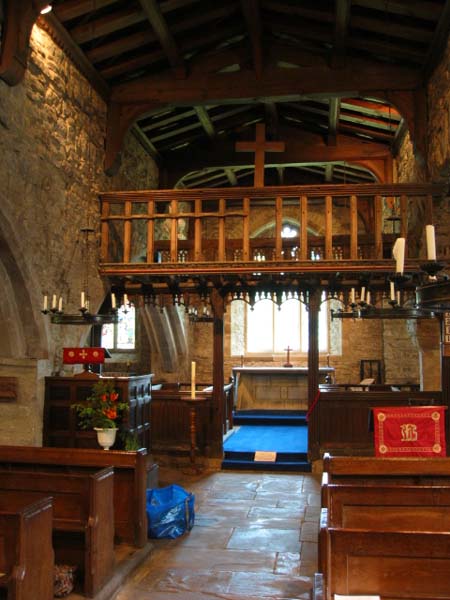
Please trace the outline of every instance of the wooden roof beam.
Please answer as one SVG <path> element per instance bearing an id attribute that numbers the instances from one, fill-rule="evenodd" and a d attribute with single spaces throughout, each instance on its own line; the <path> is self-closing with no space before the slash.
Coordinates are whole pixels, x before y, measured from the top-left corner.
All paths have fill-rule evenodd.
<path id="1" fill-rule="evenodd" d="M 329 101 L 328 128 L 328 145 L 335 146 L 337 138 L 338 128 L 340 109 L 340 98 L 331 98 Z"/>
<path id="2" fill-rule="evenodd" d="M 196 113 L 201 125 L 209 138 L 212 139 L 214 138 L 216 134 L 214 126 L 206 108 L 202 106 L 194 106 L 195 113 Z"/>
<path id="3" fill-rule="evenodd" d="M 345 61 L 346 42 L 350 17 L 350 12 L 351 0 L 335 0 L 335 18 L 334 41 L 331 59 L 331 66 L 335 69 L 344 65 Z"/>
<path id="4" fill-rule="evenodd" d="M 171 66 L 177 72 L 178 76 L 185 76 L 186 72 L 183 59 L 179 51 L 176 43 L 169 29 L 156 0 L 138 0 L 147 17 L 164 51 Z"/>
<path id="5" fill-rule="evenodd" d="M 116 0 L 69 0 L 60 5 L 55 6 L 53 10 L 59 21 L 63 23 L 72 19 L 82 16 L 91 12 L 108 6 L 116 3 Z"/>
<path id="6" fill-rule="evenodd" d="M 426 61 L 423 70 L 424 80 L 427 81 L 442 57 L 448 40 L 450 29 L 450 0 L 447 0 L 441 14 L 437 27 L 436 27 L 433 40 L 430 46 Z"/>
<path id="7" fill-rule="evenodd" d="M 241 0 L 241 5 L 249 35 L 252 52 L 254 68 L 257 78 L 261 78 L 263 69 L 262 31 L 261 17 L 260 4 L 259 0 Z"/>
<path id="8" fill-rule="evenodd" d="M 111 14 L 76 26 L 69 30 L 70 34 L 76 43 L 82 44 L 142 22 L 146 20 L 144 12 L 132 8 L 115 12 Z"/>
<path id="9" fill-rule="evenodd" d="M 410 90 L 415 89 L 420 82 L 420 76 L 415 69 L 355 59 L 347 62 L 345 67 L 336 71 L 325 66 L 290 69 L 266 69 L 263 78 L 258 79 L 253 72 L 244 70 L 230 73 L 215 73 L 178 80 L 168 76 L 148 77 L 118 85 L 113 90 L 113 98 L 115 102 L 135 104 L 148 103 L 181 105 L 191 104 L 202 105 L 231 103 L 280 101 L 299 100 L 306 97 L 345 96 L 356 96 L 362 93 L 383 89 Z"/>

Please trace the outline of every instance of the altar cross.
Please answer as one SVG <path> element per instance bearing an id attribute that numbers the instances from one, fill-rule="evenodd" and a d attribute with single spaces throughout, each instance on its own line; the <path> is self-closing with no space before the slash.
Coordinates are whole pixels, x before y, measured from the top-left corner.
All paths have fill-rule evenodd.
<path id="1" fill-rule="evenodd" d="M 265 152 L 285 152 L 285 146 L 284 142 L 269 141 L 265 139 L 265 123 L 256 123 L 256 137 L 255 141 L 242 141 L 236 143 L 235 148 L 237 152 L 255 152 L 255 158 L 254 181 L 254 187 L 264 187 L 264 174 Z"/>
<path id="2" fill-rule="evenodd" d="M 286 363 L 282 366 L 286 367 L 290 367 L 294 366 L 290 363 L 290 353 L 292 350 L 289 345 L 288 346 L 285 350 L 287 353 Z"/>

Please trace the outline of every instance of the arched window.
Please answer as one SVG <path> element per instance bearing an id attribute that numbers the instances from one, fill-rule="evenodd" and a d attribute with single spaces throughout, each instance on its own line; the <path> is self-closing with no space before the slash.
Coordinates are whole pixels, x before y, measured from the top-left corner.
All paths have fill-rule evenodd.
<path id="1" fill-rule="evenodd" d="M 118 311 L 118 323 L 114 324 L 106 324 L 102 326 L 101 337 L 101 346 L 110 350 L 117 351 L 128 351 L 135 350 L 136 346 L 136 313 L 134 305 L 130 303 L 125 311 L 125 305 L 121 306 Z"/>

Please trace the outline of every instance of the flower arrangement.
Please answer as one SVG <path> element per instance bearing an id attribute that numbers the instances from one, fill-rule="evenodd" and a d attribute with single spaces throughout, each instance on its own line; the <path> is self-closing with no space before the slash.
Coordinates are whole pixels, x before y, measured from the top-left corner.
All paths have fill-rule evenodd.
<path id="1" fill-rule="evenodd" d="M 77 412 L 79 420 L 79 424 L 82 429 L 97 428 L 108 429 L 113 428 L 117 428 L 117 423 L 128 409 L 128 404 L 124 402 L 119 402 L 119 394 L 114 388 L 114 381 L 110 381 L 100 380 L 93 386 L 91 395 L 87 397 L 85 402 L 73 405 L 73 407 Z"/>

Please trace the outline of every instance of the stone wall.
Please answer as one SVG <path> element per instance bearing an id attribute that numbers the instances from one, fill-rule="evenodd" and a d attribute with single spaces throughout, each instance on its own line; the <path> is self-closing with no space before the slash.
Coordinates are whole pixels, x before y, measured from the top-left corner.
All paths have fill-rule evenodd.
<path id="1" fill-rule="evenodd" d="M 2 184 L 0 195 L 0 278 L 3 294 L 0 310 L 1 337 L 0 342 L 0 363 L 8 372 L 11 360 L 33 360 L 36 368 L 22 370 L 19 402 L 4 409 L 5 430 L 19 418 L 26 432 L 20 443 L 39 443 L 41 433 L 35 419 L 40 422 L 43 394 L 42 378 L 59 369 L 62 347 L 85 344 L 88 328 L 52 325 L 40 312 L 43 293 L 62 295 L 66 311 L 73 312 L 78 309 L 84 269 L 80 262 L 80 228 L 97 226 L 99 213 L 98 191 L 157 188 L 157 167 L 132 135 L 128 135 L 124 146 L 122 167 L 115 177 L 109 178 L 103 173 L 106 121 L 106 105 L 62 51 L 44 31 L 35 26 L 32 34 L 29 64 L 23 82 L 13 88 L 0 81 L 0 177 Z M 92 239 L 93 254 L 89 267 L 91 305 L 96 311 L 103 300 L 106 290 L 97 273 L 98 231 Z M 2 433 L 0 441 L 6 442 Z"/>

